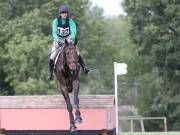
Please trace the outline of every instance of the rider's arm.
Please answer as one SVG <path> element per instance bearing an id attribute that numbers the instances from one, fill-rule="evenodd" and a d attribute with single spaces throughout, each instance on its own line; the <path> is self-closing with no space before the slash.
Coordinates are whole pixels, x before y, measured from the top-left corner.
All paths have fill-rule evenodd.
<path id="1" fill-rule="evenodd" d="M 58 35 L 57 34 L 58 28 L 57 30 L 58 25 L 58 21 L 56 17 L 53 21 L 52 26 L 52 34 L 54 41 L 59 41 L 60 39 Z"/>
<path id="2" fill-rule="evenodd" d="M 71 34 L 70 35 L 71 39 L 74 40 L 75 40 L 75 39 L 77 35 L 76 25 L 74 21 L 72 20 L 74 19 L 69 19 L 70 31 Z"/>

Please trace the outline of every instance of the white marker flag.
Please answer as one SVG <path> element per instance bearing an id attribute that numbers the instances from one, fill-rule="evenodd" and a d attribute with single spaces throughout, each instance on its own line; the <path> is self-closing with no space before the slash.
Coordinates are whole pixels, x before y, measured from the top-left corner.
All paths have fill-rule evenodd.
<path id="1" fill-rule="evenodd" d="M 116 74 L 118 75 L 122 75 L 127 73 L 127 64 L 125 63 L 116 63 L 115 66 Z"/>

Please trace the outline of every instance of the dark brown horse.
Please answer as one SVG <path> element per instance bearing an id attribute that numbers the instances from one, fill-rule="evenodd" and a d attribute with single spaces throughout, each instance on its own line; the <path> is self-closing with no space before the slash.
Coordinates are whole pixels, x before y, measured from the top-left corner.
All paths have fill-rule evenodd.
<path id="1" fill-rule="evenodd" d="M 70 130 L 71 132 L 76 130 L 75 122 L 76 123 L 81 123 L 82 121 L 79 104 L 79 96 L 78 98 L 79 90 L 79 77 L 80 67 L 78 61 L 78 53 L 76 47 L 76 45 L 71 43 L 70 45 L 67 41 L 68 40 L 65 40 L 65 44 L 60 55 L 59 55 L 54 72 L 57 80 L 58 80 L 61 92 L 65 99 L 67 105 L 67 109 L 69 113 L 70 125 Z M 70 101 L 69 94 L 73 91 L 74 93 L 74 102 L 76 111 L 75 113 L 76 117 L 74 118 L 73 112 L 73 108 Z"/>

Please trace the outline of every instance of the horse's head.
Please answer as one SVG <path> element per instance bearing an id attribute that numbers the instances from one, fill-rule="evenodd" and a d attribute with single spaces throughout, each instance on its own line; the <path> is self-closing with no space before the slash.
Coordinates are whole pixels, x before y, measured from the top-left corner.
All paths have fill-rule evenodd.
<path id="1" fill-rule="evenodd" d="M 76 47 L 76 45 L 71 43 L 68 43 L 67 39 L 66 41 L 65 39 L 65 43 L 64 50 L 65 58 L 66 62 L 65 62 L 67 65 L 70 75 L 74 76 L 75 75 L 77 74 L 78 68 L 79 67 L 78 64 L 78 53 Z"/>

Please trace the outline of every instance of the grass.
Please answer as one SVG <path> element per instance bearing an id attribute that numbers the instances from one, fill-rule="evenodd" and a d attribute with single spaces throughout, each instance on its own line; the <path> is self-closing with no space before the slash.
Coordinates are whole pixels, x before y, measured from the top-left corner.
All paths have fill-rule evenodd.
<path id="1" fill-rule="evenodd" d="M 125 133 L 119 133 L 119 135 L 180 135 L 180 132 L 144 132 L 146 133 L 138 132 L 130 133 L 132 132 L 127 132 Z"/>

